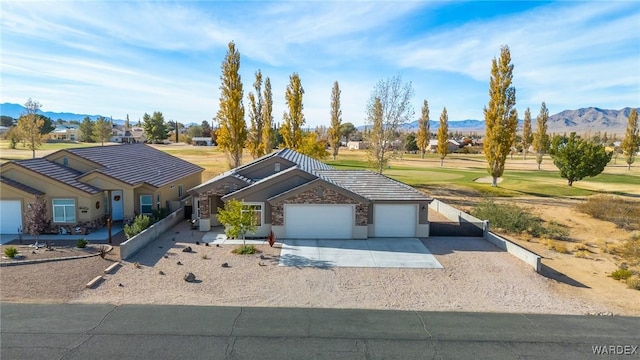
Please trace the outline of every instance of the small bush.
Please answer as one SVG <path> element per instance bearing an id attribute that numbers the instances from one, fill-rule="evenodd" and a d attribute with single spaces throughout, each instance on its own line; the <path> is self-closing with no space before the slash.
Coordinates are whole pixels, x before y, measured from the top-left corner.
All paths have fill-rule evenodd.
<path id="1" fill-rule="evenodd" d="M 550 221 L 545 228 L 544 232 L 547 236 L 551 238 L 560 240 L 564 240 L 568 239 L 569 234 L 569 230 L 564 226 L 554 221 Z"/>
<path id="2" fill-rule="evenodd" d="M 101 245 L 99 248 L 99 253 L 100 257 L 104 259 L 105 258 L 108 251 L 108 247 L 104 245 Z"/>
<path id="3" fill-rule="evenodd" d="M 566 246 L 562 243 L 556 241 L 550 240 L 546 240 L 544 243 L 547 245 L 548 249 L 549 249 L 556 252 L 564 254 L 569 254 L 570 252 Z"/>
<path id="4" fill-rule="evenodd" d="M 206 260 L 207 258 L 208 260 L 208 255 L 207 254 L 203 254 L 202 253 L 201 258 Z"/>
<path id="5" fill-rule="evenodd" d="M 258 252 L 255 246 L 253 245 L 242 245 L 232 250 L 232 253 L 237 254 L 243 255 L 254 254 Z"/>
<path id="6" fill-rule="evenodd" d="M 135 262 L 134 261 L 133 266 L 138 269 L 142 267 L 141 266 L 139 262 Z"/>
<path id="7" fill-rule="evenodd" d="M 76 245 L 79 248 L 86 248 L 88 241 L 86 239 L 82 238 L 81 238 L 77 240 Z"/>
<path id="8" fill-rule="evenodd" d="M 617 280 L 625 280 L 632 276 L 632 272 L 630 270 L 621 268 L 612 272 L 610 276 L 614 279 Z"/>
<path id="9" fill-rule="evenodd" d="M 17 248 L 16 248 L 12 246 L 5 248 L 4 253 L 8 258 L 14 258 L 17 256 L 18 252 Z"/>
<path id="10" fill-rule="evenodd" d="M 578 258 L 589 259 L 589 252 L 584 250 L 579 250 L 573 255 Z"/>
<path id="11" fill-rule="evenodd" d="M 626 283 L 628 287 L 629 288 L 637 290 L 640 290 L 640 278 L 633 276 L 635 277 L 630 277 L 626 279 Z"/>
<path id="12" fill-rule="evenodd" d="M 169 215 L 169 209 L 167 208 L 161 208 L 157 210 L 155 209 L 152 210 L 152 219 L 154 223 L 162 219 L 163 219 Z"/>
<path id="13" fill-rule="evenodd" d="M 151 225 L 151 221 L 149 217 L 144 215 L 139 215 L 135 217 L 135 218 L 132 224 L 124 226 L 124 231 L 128 240 L 146 229 Z"/>

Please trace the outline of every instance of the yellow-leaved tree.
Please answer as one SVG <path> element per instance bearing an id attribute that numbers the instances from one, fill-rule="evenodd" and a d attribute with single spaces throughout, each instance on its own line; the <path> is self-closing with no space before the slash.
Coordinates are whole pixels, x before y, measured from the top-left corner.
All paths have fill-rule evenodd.
<path id="1" fill-rule="evenodd" d="M 621 147 L 625 155 L 625 160 L 628 165 L 628 169 L 630 170 L 631 166 L 635 159 L 635 155 L 640 145 L 640 137 L 638 127 L 638 117 L 636 109 L 631 109 L 628 119 L 628 123 L 625 135 Z"/>
<path id="2" fill-rule="evenodd" d="M 422 108 L 421 117 L 419 120 L 419 125 L 417 134 L 416 143 L 421 154 L 421 158 L 425 158 L 424 157 L 429 145 L 430 138 L 429 111 L 428 102 L 425 98 Z"/>
<path id="3" fill-rule="evenodd" d="M 285 98 L 289 112 L 284 111 L 283 118 L 284 122 L 281 127 L 280 131 L 284 141 L 285 147 L 295 150 L 299 150 L 302 144 L 303 136 L 302 126 L 305 124 L 305 120 L 303 112 L 303 102 L 302 102 L 304 91 L 298 74 L 294 72 L 290 77 L 290 82 L 286 89 Z"/>
<path id="4" fill-rule="evenodd" d="M 442 167 L 444 159 L 448 153 L 448 142 L 449 138 L 448 121 L 448 115 L 446 107 L 444 107 L 439 120 L 439 127 L 437 135 L 437 142 L 438 140 L 437 149 L 437 153 L 440 155 L 441 165 Z"/>
<path id="5" fill-rule="evenodd" d="M 522 134 L 522 138 L 521 142 L 523 149 L 523 159 L 526 160 L 528 149 L 531 144 L 533 138 L 532 127 L 532 122 L 530 110 L 528 107 L 525 111 L 524 116 Z"/>
<path id="6" fill-rule="evenodd" d="M 216 117 L 219 123 L 219 128 L 217 131 L 217 141 L 219 148 L 227 153 L 229 160 L 229 166 L 233 168 L 241 165 L 243 147 L 247 137 L 246 123 L 244 117 L 244 109 L 242 101 L 243 97 L 243 87 L 239 73 L 240 63 L 240 53 L 236 50 L 234 42 L 230 42 L 228 46 L 228 51 L 222 64 L 221 84 L 220 103 L 219 110 Z"/>
<path id="7" fill-rule="evenodd" d="M 516 101 L 516 89 L 512 86 L 513 70 L 510 52 L 508 46 L 502 46 L 499 59 L 492 59 L 488 107 L 484 108 L 486 134 L 483 143 L 485 157 L 488 164 L 488 171 L 492 177 L 492 186 L 497 187 L 497 179 L 503 175 L 506 158 L 515 142 L 518 119 L 515 107 Z"/>
<path id="8" fill-rule="evenodd" d="M 252 91 L 248 94 L 249 106 L 249 113 L 250 127 L 248 131 L 246 146 L 254 159 L 259 157 L 265 154 L 265 149 L 262 144 L 263 138 L 262 136 L 264 121 L 262 114 L 263 101 L 262 94 L 262 75 L 260 70 L 258 70 L 255 75 L 255 81 L 253 85 L 255 90 L 255 95 Z"/>
<path id="9" fill-rule="evenodd" d="M 341 117 L 342 113 L 341 111 L 340 98 L 341 90 L 340 92 L 338 81 L 335 81 L 332 89 L 331 98 L 331 107 L 330 111 L 331 121 L 331 125 L 328 131 L 329 146 L 330 144 L 332 151 L 333 160 L 336 160 L 338 153 L 342 136 L 341 127 L 342 118 Z"/>
<path id="10" fill-rule="evenodd" d="M 273 101 L 270 78 L 266 77 L 264 90 L 262 110 L 262 115 L 261 113 L 263 123 L 261 136 L 262 138 L 261 143 L 262 149 L 262 153 L 265 154 L 271 153 L 274 147 L 274 135 L 272 110 L 273 108 Z"/>

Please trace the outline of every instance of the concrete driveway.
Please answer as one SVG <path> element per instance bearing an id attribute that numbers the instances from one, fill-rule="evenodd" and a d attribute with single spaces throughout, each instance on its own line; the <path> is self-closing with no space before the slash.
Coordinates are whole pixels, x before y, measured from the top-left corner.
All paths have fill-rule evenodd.
<path id="1" fill-rule="evenodd" d="M 369 267 L 392 268 L 429 268 L 442 269 L 443 267 L 420 240 L 416 238 L 377 238 L 364 240 L 283 240 L 279 266 L 330 268 L 328 267 Z"/>

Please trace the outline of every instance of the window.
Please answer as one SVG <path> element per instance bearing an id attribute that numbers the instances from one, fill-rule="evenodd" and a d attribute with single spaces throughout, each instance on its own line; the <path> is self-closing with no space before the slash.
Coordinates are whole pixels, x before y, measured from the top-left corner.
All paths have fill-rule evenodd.
<path id="1" fill-rule="evenodd" d="M 275 165 L 275 172 L 279 172 L 281 170 L 281 166 L 279 162 L 276 162 Z"/>
<path id="2" fill-rule="evenodd" d="M 64 166 L 68 166 L 68 159 L 65 155 L 65 157 L 63 157 L 63 164 Z"/>
<path id="3" fill-rule="evenodd" d="M 152 195 L 141 195 L 140 198 L 140 213 L 143 214 L 150 214 L 152 213 L 153 199 Z"/>
<path id="4" fill-rule="evenodd" d="M 54 222 L 59 223 L 73 223 L 76 221 L 75 210 L 75 199 L 53 199 L 52 203 L 53 207 L 53 218 Z"/>
<path id="5" fill-rule="evenodd" d="M 262 224 L 262 205 L 260 204 L 245 204 L 243 208 L 243 212 L 250 212 L 254 213 L 255 217 L 255 225 L 257 226 L 261 226 Z"/>
<path id="6" fill-rule="evenodd" d="M 158 210 L 160 210 L 161 206 L 160 205 L 160 194 L 157 194 L 156 199 L 156 205 Z"/>
<path id="7" fill-rule="evenodd" d="M 178 198 L 182 198 L 183 194 L 183 185 L 178 185 Z"/>

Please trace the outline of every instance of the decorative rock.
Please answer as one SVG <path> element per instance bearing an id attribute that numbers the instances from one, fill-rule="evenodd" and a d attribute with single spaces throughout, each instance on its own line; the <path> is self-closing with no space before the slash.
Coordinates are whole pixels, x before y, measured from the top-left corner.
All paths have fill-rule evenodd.
<path id="1" fill-rule="evenodd" d="M 266 259 L 264 255 L 260 255 L 260 259 L 263 260 L 265 260 Z"/>
<path id="2" fill-rule="evenodd" d="M 192 252 L 192 248 L 188 246 L 188 247 L 185 248 L 181 251 L 184 252 Z"/>
<path id="3" fill-rule="evenodd" d="M 167 255 L 162 256 L 166 259 L 170 256 Z"/>
<path id="4" fill-rule="evenodd" d="M 209 243 L 205 243 L 205 246 L 208 246 L 206 247 L 210 246 Z"/>
<path id="5" fill-rule="evenodd" d="M 195 243 L 196 245 L 200 245 L 199 241 L 196 241 Z"/>
<path id="6" fill-rule="evenodd" d="M 125 286 L 121 283 L 119 283 L 118 285 L 119 287 L 123 287 Z"/>
<path id="7" fill-rule="evenodd" d="M 161 269 L 159 272 L 159 275 L 165 275 L 165 274 Z"/>
<path id="8" fill-rule="evenodd" d="M 220 245 L 218 244 L 216 244 L 216 247 L 220 247 Z"/>
<path id="9" fill-rule="evenodd" d="M 221 267 L 228 268 L 229 266 L 230 265 L 226 262 L 224 263 L 223 264 L 222 262 Z"/>
<path id="10" fill-rule="evenodd" d="M 195 275 L 193 273 L 189 272 L 184 276 L 184 280 L 187 282 L 194 282 L 196 279 Z"/>
<path id="11" fill-rule="evenodd" d="M 178 260 L 177 265 L 181 265 L 183 264 L 179 261 Z"/>

